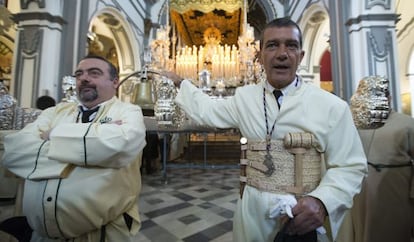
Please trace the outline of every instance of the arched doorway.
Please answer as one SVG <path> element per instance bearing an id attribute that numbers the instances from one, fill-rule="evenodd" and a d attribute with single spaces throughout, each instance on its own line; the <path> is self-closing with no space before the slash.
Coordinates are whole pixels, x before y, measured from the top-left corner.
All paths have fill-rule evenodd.
<path id="1" fill-rule="evenodd" d="M 331 92 L 333 92 L 334 89 L 333 88 L 332 73 L 331 68 L 331 54 L 329 50 L 326 50 L 322 55 L 322 57 L 320 61 L 320 87 L 325 90 Z"/>
<path id="2" fill-rule="evenodd" d="M 98 55 L 106 58 L 118 68 L 121 81 L 126 76 L 135 71 L 141 69 L 141 61 L 139 55 L 139 44 L 134 36 L 131 26 L 125 20 L 115 8 L 103 8 L 91 19 L 88 31 L 88 53 Z M 120 90 L 118 94 L 121 99 L 125 101 L 129 101 L 131 91 L 127 82 L 118 89 Z"/>
<path id="3" fill-rule="evenodd" d="M 408 72 L 408 76 L 410 88 L 410 91 L 402 94 L 402 112 L 408 115 L 413 115 L 412 107 L 414 107 L 414 101 L 412 97 L 412 93 L 414 93 L 414 47 L 413 45 L 413 50 L 411 50 L 410 58 L 409 59 Z"/>

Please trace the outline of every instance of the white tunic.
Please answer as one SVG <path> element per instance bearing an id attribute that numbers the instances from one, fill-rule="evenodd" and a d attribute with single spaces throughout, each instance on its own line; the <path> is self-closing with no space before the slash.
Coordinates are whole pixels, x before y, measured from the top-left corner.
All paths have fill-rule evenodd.
<path id="1" fill-rule="evenodd" d="M 102 104 L 93 123 L 76 123 L 79 116 L 77 104 L 73 103 L 62 103 L 52 108 L 46 110 L 33 122 L 20 131 L 5 137 L 5 153 L 3 159 L 3 165 L 18 176 L 26 179 L 23 202 L 23 212 L 37 237 L 50 238 L 73 238 L 82 237 L 88 239 L 87 233 L 96 234 L 102 226 L 107 224 L 110 229 L 112 223 L 121 219 L 123 213 L 127 213 L 136 221 L 131 233 L 136 233 L 139 228 L 139 217 L 136 202 L 141 188 L 140 167 L 142 151 L 145 145 L 145 127 L 141 110 L 138 106 L 121 102 L 115 97 Z M 40 138 L 40 132 L 51 129 L 50 141 L 45 141 Z M 130 233 L 126 230 L 125 238 L 131 237 Z M 117 120 L 121 120 L 122 124 L 111 123 Z"/>
<path id="2" fill-rule="evenodd" d="M 266 125 L 263 100 L 263 89 L 265 88 L 266 101 L 269 130 L 276 119 L 276 124 L 272 139 L 282 139 L 287 132 L 310 132 L 316 137 L 325 155 L 325 161 L 326 171 L 322 178 L 319 186 L 309 194 L 321 200 L 327 209 L 333 237 L 336 237 L 337 231 L 344 217 L 344 212 L 351 208 L 354 195 L 360 191 L 361 182 L 367 170 L 364 152 L 347 103 L 334 95 L 310 84 L 303 83 L 283 97 L 283 101 L 280 112 L 277 106 L 275 97 L 264 82 L 254 85 L 249 85 L 237 88 L 235 95 L 227 100 L 216 101 L 204 94 L 188 81 L 184 80 L 181 85 L 176 101 L 179 105 L 192 119 L 201 124 L 221 128 L 239 128 L 241 134 L 249 140 L 264 140 L 266 136 Z M 249 241 L 273 241 L 278 228 L 277 220 L 267 218 L 269 203 L 267 199 L 270 195 L 253 187 L 246 186 L 242 200 L 239 199 L 233 223 L 233 240 L 238 242 Z"/>

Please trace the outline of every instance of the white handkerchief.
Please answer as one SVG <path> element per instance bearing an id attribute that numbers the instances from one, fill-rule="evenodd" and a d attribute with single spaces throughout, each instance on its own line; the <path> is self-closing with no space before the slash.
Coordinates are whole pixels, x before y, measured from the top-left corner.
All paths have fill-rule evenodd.
<path id="1" fill-rule="evenodd" d="M 270 203 L 269 212 L 269 218 L 276 218 L 282 215 L 286 215 L 291 218 L 293 218 L 292 209 L 297 203 L 297 202 L 296 198 L 292 195 L 288 194 L 285 195 L 273 194 L 272 195 L 269 202 Z M 324 234 L 327 232 L 326 231 L 323 226 L 321 226 L 316 229 L 319 234 Z"/>
<path id="2" fill-rule="evenodd" d="M 296 198 L 292 195 L 288 194 L 284 195 L 275 194 L 270 198 L 270 202 L 269 217 L 271 218 L 275 218 L 280 216 L 286 214 L 291 218 L 293 218 L 292 209 L 297 203 L 297 202 Z"/>

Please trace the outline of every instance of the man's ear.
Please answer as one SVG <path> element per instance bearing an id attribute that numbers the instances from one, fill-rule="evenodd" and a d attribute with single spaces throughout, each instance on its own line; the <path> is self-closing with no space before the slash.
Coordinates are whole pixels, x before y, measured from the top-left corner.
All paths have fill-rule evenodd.
<path id="1" fill-rule="evenodd" d="M 301 61 L 302 61 L 305 54 L 305 51 L 303 50 L 301 50 L 300 58 L 300 62 L 299 63 L 301 63 Z"/>
<path id="2" fill-rule="evenodd" d="M 119 78 L 115 78 L 112 80 L 114 88 L 117 89 L 119 85 Z"/>

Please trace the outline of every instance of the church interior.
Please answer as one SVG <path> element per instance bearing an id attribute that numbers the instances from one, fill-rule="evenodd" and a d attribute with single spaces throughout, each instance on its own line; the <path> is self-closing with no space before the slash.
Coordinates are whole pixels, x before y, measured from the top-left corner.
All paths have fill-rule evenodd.
<path id="1" fill-rule="evenodd" d="M 261 70 L 256 54 L 260 51 L 259 41 L 265 24 L 276 17 L 289 16 L 299 24 L 303 32 L 305 56 L 298 70 L 304 81 L 310 83 L 336 95 L 348 102 L 362 78 L 373 74 L 389 78 L 393 109 L 414 117 L 414 11 L 410 0 L 345 1 L 327 0 L 290 1 L 286 0 L 141 0 L 127 1 L 105 0 L 71 1 L 57 0 L 0 0 L 0 110 L 5 103 L 1 103 L 2 94 L 12 96 L 18 106 L 24 110 L 19 123 L 0 124 L 0 130 L 19 129 L 34 119 L 30 114 L 36 113 L 36 100 L 41 96 L 50 96 L 58 102 L 76 102 L 75 81 L 72 75 L 79 60 L 88 53 L 104 57 L 117 67 L 121 82 L 117 95 L 120 99 L 140 106 L 145 116 L 148 131 L 158 137 L 159 156 L 153 161 L 153 170 L 145 170 L 147 163 L 143 161 L 142 176 L 143 187 L 138 201 L 142 223 L 141 231 L 135 236 L 136 242 L 157 241 L 195 241 L 232 242 L 232 219 L 239 191 L 239 184 L 240 134 L 234 129 L 220 130 L 197 126 L 178 108 L 165 100 L 165 96 L 174 97 L 176 91 L 173 86 L 163 93 L 161 72 L 165 70 L 173 71 L 190 80 L 212 98 L 218 100 L 231 98 L 238 87 L 257 83 Z M 0 208 L 0 220 L 22 212 L 18 206 L 21 196 L 22 182 L 0 167 Z M 0 232 L 0 241 L 15 241 L 12 237 Z M 162 109 L 160 99 L 169 105 Z M 0 141 L 0 159 L 3 145 Z"/>

